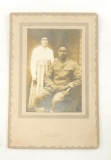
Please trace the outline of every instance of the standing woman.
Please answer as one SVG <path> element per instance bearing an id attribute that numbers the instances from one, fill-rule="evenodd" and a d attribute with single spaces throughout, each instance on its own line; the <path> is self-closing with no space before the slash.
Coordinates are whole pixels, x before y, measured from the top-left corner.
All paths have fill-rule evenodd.
<path id="1" fill-rule="evenodd" d="M 46 75 L 51 65 L 51 62 L 52 64 L 54 62 L 54 58 L 52 49 L 48 48 L 48 39 L 47 37 L 43 37 L 41 40 L 41 45 L 35 48 L 34 49 L 32 53 L 31 62 L 31 70 L 32 80 L 29 99 L 29 104 L 28 108 L 35 108 L 35 103 L 34 105 L 36 95 L 43 89 L 44 85 L 44 78 Z"/>

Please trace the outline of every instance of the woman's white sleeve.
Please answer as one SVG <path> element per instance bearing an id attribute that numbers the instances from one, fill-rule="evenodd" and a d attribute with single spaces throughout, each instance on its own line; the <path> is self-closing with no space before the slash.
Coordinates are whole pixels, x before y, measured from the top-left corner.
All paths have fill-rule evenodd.
<path id="1" fill-rule="evenodd" d="M 52 64 L 54 61 L 54 57 L 52 49 L 51 52 L 51 58 L 50 56 L 51 59 Z"/>
<path id="2" fill-rule="evenodd" d="M 35 80 L 36 80 L 36 71 L 37 57 L 37 51 L 34 49 L 32 53 L 31 62 L 31 71 L 32 79 Z"/>

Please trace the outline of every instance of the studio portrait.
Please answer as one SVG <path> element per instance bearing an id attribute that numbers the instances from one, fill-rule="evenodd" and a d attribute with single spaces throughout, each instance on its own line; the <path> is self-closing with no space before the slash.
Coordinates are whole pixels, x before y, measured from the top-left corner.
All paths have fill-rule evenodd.
<path id="1" fill-rule="evenodd" d="M 98 50 L 97 43 L 98 45 L 97 28 L 98 16 L 94 13 L 18 13 L 13 13 L 11 16 L 11 42 L 10 75 L 10 107 L 9 114 L 10 118 L 9 127 L 9 145 L 13 148 L 17 148 L 52 149 L 84 149 L 93 149 L 98 147 L 98 72 L 97 68 L 98 64 L 98 56 L 97 52 Z"/>
<path id="2" fill-rule="evenodd" d="M 26 112 L 49 112 L 51 113 L 56 112 L 82 112 L 82 50 L 81 43 L 82 29 L 28 29 L 27 32 L 27 91 L 26 96 L 27 94 Z"/>

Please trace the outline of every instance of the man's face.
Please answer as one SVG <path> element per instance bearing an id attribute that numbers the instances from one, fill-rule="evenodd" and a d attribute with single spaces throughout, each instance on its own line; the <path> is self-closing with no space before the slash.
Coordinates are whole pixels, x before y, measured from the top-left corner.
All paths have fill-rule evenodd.
<path id="1" fill-rule="evenodd" d="M 48 45 L 48 41 L 47 37 L 43 37 L 41 40 L 41 45 L 45 47 Z"/>
<path id="2" fill-rule="evenodd" d="M 60 47 L 58 51 L 58 53 L 60 60 L 64 61 L 67 57 L 67 48 L 65 47 Z"/>

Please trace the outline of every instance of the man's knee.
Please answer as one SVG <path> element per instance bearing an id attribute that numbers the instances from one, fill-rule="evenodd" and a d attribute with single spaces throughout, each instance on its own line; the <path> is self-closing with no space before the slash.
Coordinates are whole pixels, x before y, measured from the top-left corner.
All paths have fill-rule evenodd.
<path id="1" fill-rule="evenodd" d="M 44 99 L 46 95 L 45 94 L 44 92 L 41 92 L 37 94 L 36 97 L 36 101 L 39 101 Z"/>

